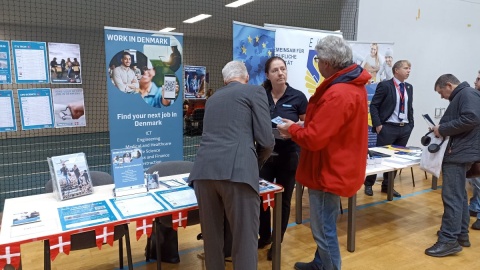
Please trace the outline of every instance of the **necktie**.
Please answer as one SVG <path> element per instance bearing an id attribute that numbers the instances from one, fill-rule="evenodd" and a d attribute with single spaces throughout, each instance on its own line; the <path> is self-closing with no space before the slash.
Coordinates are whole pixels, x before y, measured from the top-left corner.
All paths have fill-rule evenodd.
<path id="1" fill-rule="evenodd" d="M 399 114 L 400 116 L 400 113 L 404 113 L 405 101 L 405 91 L 404 84 L 403 82 L 399 84 L 400 92 L 399 112 Z M 404 119 L 399 117 L 399 120 L 401 121 Z"/>

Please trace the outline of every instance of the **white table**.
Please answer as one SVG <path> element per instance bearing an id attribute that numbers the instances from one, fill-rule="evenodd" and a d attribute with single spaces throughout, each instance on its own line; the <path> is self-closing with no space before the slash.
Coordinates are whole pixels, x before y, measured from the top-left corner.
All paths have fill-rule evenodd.
<path id="1" fill-rule="evenodd" d="M 167 206 L 167 210 L 161 212 L 151 213 L 131 218 L 123 218 L 109 200 L 113 197 L 113 191 L 114 185 L 94 186 L 94 193 L 90 195 L 64 201 L 58 201 L 52 193 L 29 196 L 7 199 L 5 202 L 2 223 L 2 229 L 0 232 L 0 247 L 12 246 L 17 247 L 24 243 L 36 241 L 44 241 L 45 252 L 44 257 L 44 269 L 49 269 L 51 268 L 49 239 L 58 235 L 70 234 L 70 235 L 93 230 L 102 226 L 109 225 L 118 225 L 127 224 L 131 222 L 135 224 L 137 220 L 149 219 L 153 220 L 159 217 L 170 215 L 182 211 L 198 209 L 198 205 L 191 206 L 179 209 L 172 209 Z M 115 216 L 117 220 L 110 222 L 106 222 L 100 225 L 87 226 L 82 228 L 63 231 L 57 209 L 61 207 L 73 206 L 97 201 L 105 201 Z M 273 217 L 274 221 L 273 226 L 273 234 L 274 242 L 273 247 L 272 269 L 280 269 L 281 247 L 281 204 L 283 188 L 280 185 L 272 184 L 275 188 L 262 191 L 260 194 L 266 196 L 272 195 L 275 204 Z M 12 226 L 14 214 L 24 211 L 31 211 L 34 210 L 40 212 L 40 222 L 30 223 L 33 228 L 27 233 L 18 233 L 18 229 L 25 230 L 29 224 Z M 160 248 L 157 248 L 157 269 L 161 269 L 161 259 Z M 129 233 L 126 234 L 127 248 L 127 252 L 130 252 L 129 243 Z M 129 260 L 129 269 L 132 269 L 132 262 Z"/>

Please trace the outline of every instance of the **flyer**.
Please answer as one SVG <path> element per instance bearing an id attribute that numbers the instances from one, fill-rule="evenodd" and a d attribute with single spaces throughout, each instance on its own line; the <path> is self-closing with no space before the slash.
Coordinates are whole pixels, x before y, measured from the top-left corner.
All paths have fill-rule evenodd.
<path id="1" fill-rule="evenodd" d="M 63 231 L 87 227 L 117 220 L 115 216 L 106 201 L 99 201 L 65 207 L 58 208 L 58 211 L 62 228 Z"/>
<path id="2" fill-rule="evenodd" d="M 156 198 L 150 193 L 145 193 L 140 195 L 134 196 L 130 196 L 118 198 L 114 198 L 110 199 L 111 203 L 118 212 L 122 219 L 145 215 L 153 213 L 162 212 L 168 209 Z"/>

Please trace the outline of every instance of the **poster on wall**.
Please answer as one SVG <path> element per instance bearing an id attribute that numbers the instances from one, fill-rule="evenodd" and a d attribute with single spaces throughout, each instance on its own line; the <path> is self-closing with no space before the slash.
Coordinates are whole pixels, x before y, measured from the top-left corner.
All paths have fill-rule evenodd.
<path id="1" fill-rule="evenodd" d="M 81 69 L 80 46 L 79 44 L 57 43 L 48 43 L 49 68 L 50 72 L 51 83 L 54 84 L 62 83 L 63 84 L 81 84 L 82 82 Z"/>
<path id="2" fill-rule="evenodd" d="M 360 42 L 353 41 L 349 41 L 352 49 L 353 57 L 354 62 L 361 66 L 369 72 L 372 78 L 366 86 L 368 102 L 369 106 L 376 89 L 378 83 L 385 80 L 389 80 L 393 78 L 393 73 L 392 69 L 394 62 L 393 43 Z M 368 135 L 369 141 L 368 146 L 373 148 L 376 144 L 377 134 L 371 131 L 372 124 L 370 112 L 369 111 L 368 118 L 369 133 Z"/>
<path id="3" fill-rule="evenodd" d="M 270 29 L 275 29 L 275 55 L 284 59 L 287 65 L 288 73 L 288 82 L 290 86 L 303 92 L 308 99 L 314 94 L 316 89 L 323 80 L 314 59 L 316 55 L 315 47 L 318 41 L 326 36 L 331 35 L 342 37 L 342 32 L 336 32 L 301 28 L 270 24 L 264 24 L 264 26 Z"/>
<path id="4" fill-rule="evenodd" d="M 249 75 L 249 84 L 260 85 L 265 81 L 265 74 L 264 69 L 265 63 L 270 57 L 274 55 L 275 45 L 275 31 L 262 27 L 243 23 L 234 21 L 233 24 L 233 60 L 236 60 L 244 62 Z"/>
<path id="5" fill-rule="evenodd" d="M 183 86 L 183 51 L 183 35 L 175 33 L 161 33 L 153 31 L 108 27 L 104 27 L 106 60 L 106 68 L 109 116 L 110 138 L 110 149 L 137 148 L 143 149 L 144 170 L 158 162 L 173 160 L 183 160 Z"/>
<path id="6" fill-rule="evenodd" d="M 186 99 L 205 98 L 206 88 L 206 67 L 202 66 L 191 66 L 185 65 L 184 70 L 185 70 L 184 85 L 184 96 Z"/>
<path id="7" fill-rule="evenodd" d="M 0 84 L 11 84 L 12 82 L 12 77 L 10 65 L 10 48 L 9 41 L 6 41 L 0 40 Z"/>
<path id="8" fill-rule="evenodd" d="M 48 69 L 46 43 L 44 42 L 18 41 L 12 41 L 13 54 L 15 70 L 16 84 L 29 83 L 49 83 L 49 74 Z"/>
<path id="9" fill-rule="evenodd" d="M 15 113 L 15 109 L 13 101 L 13 90 L 0 90 L 0 132 L 15 131 L 17 130 Z"/>
<path id="10" fill-rule="evenodd" d="M 55 123 L 55 128 L 72 127 L 77 127 L 86 126 L 85 107 L 83 89 L 81 88 L 58 88 L 52 90 L 53 107 Z"/>
<path id="11" fill-rule="evenodd" d="M 18 89 L 18 96 L 21 120 L 22 128 L 24 130 L 48 128 L 52 128 L 54 125 L 52 112 L 51 97 L 51 93 L 49 88 L 40 88 L 36 89 Z"/>

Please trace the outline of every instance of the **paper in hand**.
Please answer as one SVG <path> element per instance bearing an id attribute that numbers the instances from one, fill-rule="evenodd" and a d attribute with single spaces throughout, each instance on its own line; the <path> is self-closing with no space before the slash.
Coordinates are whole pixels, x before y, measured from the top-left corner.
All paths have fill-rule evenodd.
<path id="1" fill-rule="evenodd" d="M 281 117 L 279 116 L 276 117 L 271 120 L 271 121 L 276 124 L 279 125 L 285 124 L 285 122 L 283 122 Z"/>

